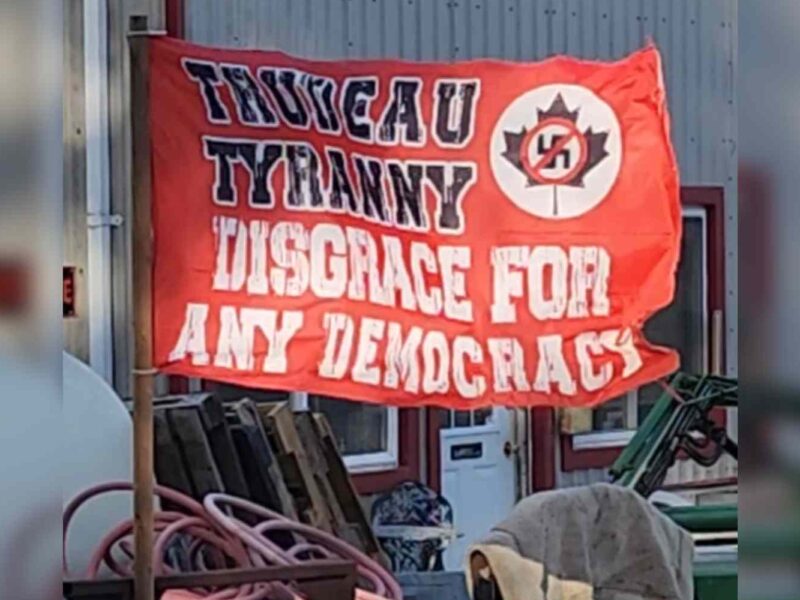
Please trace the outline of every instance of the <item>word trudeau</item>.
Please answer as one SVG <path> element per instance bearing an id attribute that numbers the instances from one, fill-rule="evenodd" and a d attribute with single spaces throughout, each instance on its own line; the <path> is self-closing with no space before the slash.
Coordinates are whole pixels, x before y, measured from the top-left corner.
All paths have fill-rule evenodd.
<path id="1" fill-rule="evenodd" d="M 423 120 L 420 99 L 424 84 L 419 77 L 397 76 L 390 79 L 390 92 L 377 121 L 372 118 L 371 109 L 379 94 L 379 78 L 375 75 L 345 78 L 340 86 L 334 78 L 314 74 L 297 69 L 260 66 L 254 70 L 245 65 L 223 64 L 207 61 L 184 59 L 182 64 L 189 78 L 198 84 L 205 106 L 208 123 L 228 125 L 233 122 L 231 111 L 222 100 L 220 88 L 225 83 L 233 98 L 237 123 L 251 127 L 274 128 L 282 126 L 292 129 L 337 135 L 343 132 L 353 141 L 388 146 L 423 147 L 427 138 L 427 128 Z M 434 82 L 433 138 L 438 146 L 460 148 L 467 144 L 472 135 L 474 122 L 474 106 L 480 92 L 480 80 L 473 78 L 456 80 L 449 76 Z"/>

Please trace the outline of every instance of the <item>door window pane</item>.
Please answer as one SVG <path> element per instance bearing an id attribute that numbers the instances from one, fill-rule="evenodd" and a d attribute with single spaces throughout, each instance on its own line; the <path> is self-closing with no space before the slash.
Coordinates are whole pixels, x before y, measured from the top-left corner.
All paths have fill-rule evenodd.
<path id="1" fill-rule="evenodd" d="M 491 407 L 487 407 L 475 410 L 473 413 L 473 425 L 477 426 L 486 425 L 492 422 L 492 418 L 493 410 Z"/>
<path id="2" fill-rule="evenodd" d="M 471 427 L 471 411 L 453 411 L 454 417 L 454 427 Z"/>
<path id="3" fill-rule="evenodd" d="M 477 426 L 483 426 L 492 423 L 493 410 L 490 406 L 485 408 L 473 410 L 446 410 L 445 413 L 443 428 L 447 429 L 452 428 L 465 428 Z"/>

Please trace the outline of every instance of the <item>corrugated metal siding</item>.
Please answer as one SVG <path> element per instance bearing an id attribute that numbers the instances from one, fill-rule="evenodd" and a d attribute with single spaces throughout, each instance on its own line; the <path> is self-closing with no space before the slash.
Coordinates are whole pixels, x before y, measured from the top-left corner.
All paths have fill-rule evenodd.
<path id="1" fill-rule="evenodd" d="M 672 136 L 684 184 L 725 186 L 726 196 L 726 286 L 728 290 L 727 319 L 727 362 L 735 372 L 736 359 L 737 281 L 736 258 L 737 237 L 736 206 L 736 0 L 265 0 L 185 0 L 185 36 L 195 42 L 221 46 L 270 48 L 309 58 L 391 58 L 444 61 L 489 57 L 516 60 L 537 60 L 559 52 L 590 59 L 617 59 L 653 40 L 662 51 L 672 122 Z"/>
<path id="2" fill-rule="evenodd" d="M 669 485 L 691 482 L 725 479 L 736 476 L 738 471 L 738 464 L 731 456 L 725 455 L 716 464 L 709 468 L 703 467 L 692 461 L 678 461 L 668 472 L 664 484 Z M 608 470 L 599 468 L 557 473 L 556 487 L 571 487 L 604 481 L 608 481 Z"/>
<path id="3" fill-rule="evenodd" d="M 186 0 L 186 33 L 189 40 L 220 46 L 274 48 L 305 57 L 326 58 L 395 58 L 444 61 L 488 57 L 512 60 L 534 60 L 561 53 L 595 59 L 615 59 L 640 47 L 652 38 L 662 51 L 682 175 L 693 183 L 722 183 L 727 175 L 734 110 L 723 109 L 733 100 L 734 0 L 470 0 L 276 0 Z"/>
<path id="4" fill-rule="evenodd" d="M 515 60 L 535 60 L 561 53 L 592 59 L 616 59 L 654 40 L 663 53 L 665 75 L 673 118 L 673 136 L 684 180 L 694 184 L 724 184 L 735 166 L 731 159 L 736 117 L 734 104 L 735 0 L 502 0 L 261 0 L 186 0 L 186 35 L 189 40 L 219 46 L 273 48 L 301 56 L 328 59 L 351 58 L 392 58 L 445 61 L 488 57 Z"/>
<path id="5" fill-rule="evenodd" d="M 329 59 L 358 58 L 392 58 L 445 61 L 490 57 L 511 60 L 538 60 L 554 54 L 567 54 L 590 59 L 617 59 L 653 40 L 661 51 L 672 122 L 672 135 L 683 184 L 724 186 L 726 202 L 726 351 L 730 374 L 736 375 L 737 268 L 736 105 L 736 0 L 227 0 L 185 0 L 185 30 L 188 40 L 209 45 L 277 49 L 303 57 Z M 560 482 L 567 486 L 606 478 L 603 469 L 559 474 Z M 674 477 L 717 477 L 729 473 L 731 466 L 720 465 L 703 474 L 675 471 Z"/>

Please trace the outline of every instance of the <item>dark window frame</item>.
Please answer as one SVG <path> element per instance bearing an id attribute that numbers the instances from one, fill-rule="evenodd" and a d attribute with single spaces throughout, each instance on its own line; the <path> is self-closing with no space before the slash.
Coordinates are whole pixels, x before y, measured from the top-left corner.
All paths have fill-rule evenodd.
<path id="1" fill-rule="evenodd" d="M 680 189 L 681 206 L 705 208 L 707 233 L 707 262 L 708 274 L 707 307 L 708 315 L 706 336 L 709 341 L 713 340 L 713 315 L 719 310 L 722 315 L 722 332 L 725 327 L 725 296 L 726 284 L 725 280 L 724 191 L 723 187 L 699 186 L 687 186 Z M 616 459 L 624 446 L 584 449 L 576 450 L 573 445 L 573 434 L 556 433 L 559 438 L 561 461 L 561 470 L 565 472 L 579 470 L 609 467 Z M 714 416 L 716 421 L 725 424 L 725 411 L 717 411 Z M 723 340 L 720 363 L 724 373 L 725 365 L 725 345 Z M 708 344 L 708 365 L 712 364 L 713 343 Z M 549 418 L 555 419 L 551 412 Z M 546 479 L 553 480 L 553 476 Z"/>

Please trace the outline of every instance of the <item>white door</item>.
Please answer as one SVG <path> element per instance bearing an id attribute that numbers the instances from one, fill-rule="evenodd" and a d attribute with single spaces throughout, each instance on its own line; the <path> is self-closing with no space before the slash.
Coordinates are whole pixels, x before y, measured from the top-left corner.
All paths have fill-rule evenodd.
<path id="1" fill-rule="evenodd" d="M 488 408 L 475 411 L 451 411 L 446 426 L 441 430 L 440 439 L 442 474 L 442 495 L 452 504 L 455 529 L 458 535 L 448 546 L 444 554 L 444 566 L 447 571 L 462 570 L 467 547 L 486 533 L 495 524 L 507 516 L 514 504 L 516 495 L 514 454 L 512 450 L 512 412 L 503 408 Z"/>

